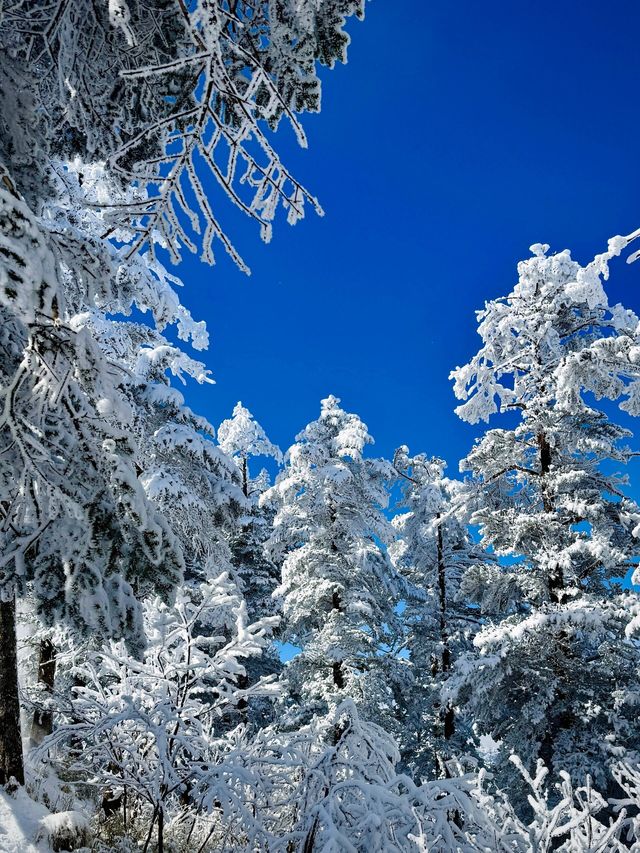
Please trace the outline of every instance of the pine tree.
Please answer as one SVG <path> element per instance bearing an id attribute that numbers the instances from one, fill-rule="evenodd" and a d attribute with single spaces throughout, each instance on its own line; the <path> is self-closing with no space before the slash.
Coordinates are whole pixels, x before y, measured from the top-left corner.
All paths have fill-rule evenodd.
<path id="1" fill-rule="evenodd" d="M 624 632 L 637 604 L 636 594 L 622 591 L 618 579 L 625 576 L 637 551 L 640 509 L 623 491 L 624 479 L 612 473 L 612 464 L 625 464 L 633 454 L 623 442 L 630 434 L 609 420 L 606 408 L 596 408 L 593 398 L 615 400 L 632 415 L 640 413 L 638 370 L 638 318 L 618 305 L 609 306 L 602 284 L 609 262 L 627 243 L 619 238 L 610 242 L 609 251 L 583 268 L 566 251 L 547 256 L 548 246 L 533 245 L 534 258 L 519 264 L 519 281 L 508 297 L 489 302 L 479 314 L 482 348 L 469 364 L 453 372 L 457 397 L 467 400 L 456 411 L 466 421 L 486 420 L 499 409 L 516 420 L 512 428 L 492 429 L 479 439 L 461 467 L 473 474 L 476 484 L 472 522 L 479 525 L 482 543 L 500 558 L 499 564 L 473 566 L 463 582 L 463 594 L 480 604 L 488 624 L 475 638 L 476 655 L 460 663 L 454 695 L 472 712 L 477 734 L 488 733 L 531 766 L 540 758 L 555 771 L 568 771 L 576 782 L 595 770 L 598 784 L 605 785 L 606 766 L 618 755 L 637 756 L 638 742 L 634 711 L 638 672 L 638 650 Z"/>
<path id="2" fill-rule="evenodd" d="M 240 473 L 243 493 L 247 502 L 246 510 L 239 519 L 230 539 L 231 559 L 245 599 L 249 618 L 256 619 L 278 616 L 278 604 L 273 595 L 279 583 L 279 572 L 273 561 L 268 557 L 264 546 L 271 533 L 273 513 L 268 507 L 259 505 L 261 496 L 271 484 L 268 472 L 263 468 L 255 477 L 251 473 L 252 462 L 258 457 L 270 458 L 280 465 L 283 457 L 280 449 L 268 439 L 264 430 L 247 408 L 238 402 L 231 417 L 220 424 L 217 435 L 220 448 L 235 462 Z M 265 648 L 262 655 L 248 661 L 245 687 L 265 676 L 279 674 L 282 668 L 277 646 L 273 643 Z M 241 708 L 259 726 L 265 725 L 272 715 L 274 704 L 257 699 L 251 702 L 251 709 Z"/>
<path id="3" fill-rule="evenodd" d="M 398 622 L 395 610 L 400 586 L 384 546 L 393 537 L 393 529 L 383 512 L 389 500 L 387 485 L 397 476 L 390 462 L 364 457 L 363 450 L 373 441 L 360 418 L 343 410 L 333 395 L 322 401 L 320 418 L 306 427 L 286 454 L 284 470 L 262 500 L 277 509 L 273 533 L 267 545 L 272 558 L 282 566 L 282 582 L 278 591 L 283 600 L 282 639 L 302 648 L 286 669 L 293 699 L 307 715 L 314 712 L 325 713 L 347 696 L 356 700 L 366 720 L 393 714 L 393 699 L 389 684 L 389 670 L 394 664 L 388 648 L 393 644 Z"/>
<path id="4" fill-rule="evenodd" d="M 263 469 L 253 478 L 250 469 L 250 462 L 257 457 L 270 457 L 280 464 L 282 460 L 282 454 L 279 448 L 270 442 L 261 426 L 255 420 L 250 412 L 239 402 L 234 408 L 232 418 L 222 422 L 218 429 L 218 443 L 223 452 L 234 460 L 240 472 L 243 493 L 247 501 L 247 509 L 231 542 L 234 562 L 242 583 L 249 613 L 258 617 L 274 613 L 273 593 L 278 583 L 278 571 L 266 555 L 263 546 L 269 535 L 273 517 L 266 508 L 259 505 L 260 498 L 269 485 L 269 474 Z"/>
<path id="5" fill-rule="evenodd" d="M 249 460 L 256 457 L 269 457 L 274 459 L 278 464 L 282 464 L 282 454 L 279 448 L 268 439 L 264 430 L 248 409 L 238 402 L 234 408 L 231 418 L 222 422 L 218 429 L 218 442 L 223 451 L 235 460 L 242 473 L 243 492 L 248 498 L 252 490 L 251 476 L 249 469 Z"/>
<path id="6" fill-rule="evenodd" d="M 200 250 L 203 260 L 213 264 L 216 242 L 244 269 L 248 270 L 222 225 L 208 188 L 213 184 L 259 226 L 262 238 L 269 241 L 276 212 L 281 207 L 292 225 L 304 216 L 306 203 L 321 213 L 320 205 L 286 167 L 273 146 L 268 129 L 276 130 L 283 117 L 291 126 L 301 147 L 308 145 L 298 114 L 320 109 L 321 83 L 317 68 L 345 61 L 349 39 L 344 29 L 347 16 L 364 17 L 364 0 L 320 0 L 229 3 L 223 0 L 185 4 L 177 0 L 115 0 L 101 5 L 82 0 L 74 4 L 58 3 L 53 12 L 43 0 L 11 1 L 3 6 L 0 27 L 2 121 L 0 125 L 0 156 L 12 173 L 17 188 L 37 214 L 42 197 L 49 194 L 54 160 L 63 164 L 77 157 L 88 163 L 104 162 L 110 175 L 124 186 L 135 185 L 139 191 L 128 201 L 102 197 L 99 202 L 110 221 L 110 231 L 127 243 L 129 258 L 146 247 L 152 255 L 158 240 L 177 263 L 183 249 Z"/>
<path id="7" fill-rule="evenodd" d="M 411 457 L 407 447 L 403 446 L 395 453 L 394 464 L 404 483 L 401 504 L 407 510 L 392 519 L 398 535 L 390 550 L 394 564 L 407 583 L 407 593 L 402 618 L 407 635 L 405 640 L 411 663 L 412 681 L 405 693 L 401 745 L 403 758 L 417 778 L 429 778 L 435 775 L 448 775 L 448 762 L 463 755 L 467 750 L 468 731 L 462 720 L 458 720 L 453 704 L 441 702 L 441 694 L 461 653 L 468 650 L 473 636 L 479 627 L 478 613 L 461 594 L 461 582 L 466 571 L 484 559 L 481 550 L 472 540 L 465 518 L 465 497 L 463 484 L 444 477 L 445 462 L 437 458 L 429 458 L 422 454 Z"/>
<path id="8" fill-rule="evenodd" d="M 121 398 L 113 369 L 89 335 L 70 322 L 64 285 L 64 271 L 52 249 L 45 230 L 6 180 L 0 190 L 0 250 L 5 260 L 0 276 L 2 402 L 0 483 L 2 524 L 2 566 L 0 570 L 0 598 L 4 612 L 0 665 L 3 681 L 15 685 L 6 695 L 18 696 L 14 653 L 15 596 L 31 588 L 42 617 L 49 623 L 66 621 L 102 636 L 124 636 L 136 648 L 141 644 L 139 611 L 134 593 L 159 592 L 168 597 L 182 572 L 182 554 L 168 525 L 147 501 L 135 468 L 136 448 L 126 430 L 122 412 L 108 423 L 102 415 L 105 405 L 117 407 Z M 0 733 L 0 777 L 21 776 L 19 722 L 14 705 L 3 708 L 4 724 Z M 14 758 L 4 761 L 8 750 Z"/>

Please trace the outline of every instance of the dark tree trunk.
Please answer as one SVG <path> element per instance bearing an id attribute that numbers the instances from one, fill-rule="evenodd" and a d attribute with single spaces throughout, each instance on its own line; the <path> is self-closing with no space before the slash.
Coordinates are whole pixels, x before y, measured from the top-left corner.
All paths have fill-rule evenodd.
<path id="1" fill-rule="evenodd" d="M 440 665 L 443 675 L 451 670 L 451 654 L 447 624 L 446 595 L 446 568 L 444 554 L 444 547 L 442 526 L 440 513 L 437 514 L 437 544 L 438 583 L 440 639 L 442 647 L 442 652 Z M 441 712 L 443 731 L 445 740 L 450 740 L 455 732 L 455 715 L 453 706 L 449 704 Z"/>
<path id="2" fill-rule="evenodd" d="M 303 853 L 310 853 L 314 850 L 315 844 L 315 839 L 319 823 L 319 818 L 316 816 L 314 819 L 312 826 L 305 839 L 303 847 Z"/>
<path id="3" fill-rule="evenodd" d="M 337 661 L 333 663 L 332 667 L 333 683 L 338 690 L 342 690 L 344 687 L 344 678 L 342 670 L 342 666 L 341 662 Z"/>
<path id="4" fill-rule="evenodd" d="M 16 629 L 16 611 L 15 598 L 8 601 L 0 601 L 0 785 L 6 784 L 12 776 L 21 784 L 24 784 L 24 773 L 20 719 L 20 708 L 18 686 L 17 646 Z"/>
<path id="5" fill-rule="evenodd" d="M 249 497 L 249 481 L 247 456 L 242 457 L 242 490 L 245 497 Z M 238 701 L 237 709 L 240 713 L 242 719 L 246 722 L 248 715 L 248 700 L 244 697 Z M 240 689 L 246 689 L 249 685 L 249 677 L 245 674 L 238 676 L 237 684 Z"/>
<path id="6" fill-rule="evenodd" d="M 542 475 L 548 474 L 550 470 L 552 458 L 551 446 L 545 434 L 541 432 L 538 436 L 538 441 L 540 461 L 540 470 Z"/>
<path id="7" fill-rule="evenodd" d="M 56 668 L 56 648 L 49 639 L 41 640 L 39 651 L 38 682 L 43 685 L 45 693 L 49 695 L 53 694 Z M 51 734 L 53 729 L 53 710 L 46 708 L 42 708 L 34 710 L 31 732 L 31 741 L 33 745 L 39 745 L 45 737 Z"/>
<path id="8" fill-rule="evenodd" d="M 248 484 L 248 471 L 247 458 L 243 456 L 242 465 L 242 487 L 243 493 L 247 498 L 249 493 Z"/>
<path id="9" fill-rule="evenodd" d="M 550 472 L 552 461 L 552 448 L 545 434 L 541 432 L 537 438 L 538 442 L 540 471 L 542 478 L 542 485 L 543 505 L 545 512 L 550 513 L 554 511 L 554 503 L 546 489 L 545 477 Z M 547 722 L 547 728 L 544 733 L 540 745 L 538 755 L 543 760 L 551 775 L 554 775 L 553 755 L 555 742 L 560 728 L 565 727 L 551 717 Z M 550 571 L 547 582 L 550 601 L 555 604 L 561 603 L 564 597 L 564 574 L 561 566 L 557 565 Z M 571 653 L 566 632 L 560 631 L 557 638 L 558 648 L 561 655 L 570 657 Z M 559 658 L 557 675 L 561 685 L 564 680 L 564 669 Z M 562 705 L 565 701 L 565 693 L 561 688 L 556 695 L 556 702 Z M 573 716 L 569 713 L 567 719 Z"/>
<path id="10" fill-rule="evenodd" d="M 344 676 L 342 666 L 342 662 L 337 661 L 332 664 L 332 670 L 333 684 L 338 690 L 342 690 L 344 687 Z M 332 610 L 342 611 L 342 606 L 340 596 L 337 590 L 332 593 Z"/>
<path id="11" fill-rule="evenodd" d="M 446 599 L 446 568 L 444 556 L 444 549 L 442 527 L 440 513 L 438 513 L 437 518 L 438 523 L 437 532 L 437 551 L 438 573 L 439 611 L 440 636 L 442 647 L 441 669 L 443 673 L 448 672 L 451 666 L 451 656 L 447 626 Z"/>
<path id="12" fill-rule="evenodd" d="M 158 853 L 164 853 L 164 814 L 163 807 L 161 806 L 158 813 L 158 825 L 157 829 L 158 849 Z"/>
<path id="13" fill-rule="evenodd" d="M 455 732 L 455 715 L 453 706 L 448 705 L 443 714 L 443 731 L 445 740 L 450 740 L 453 736 Z"/>
<path id="14" fill-rule="evenodd" d="M 540 472 L 542 476 L 542 488 L 543 506 L 546 513 L 551 513 L 554 509 L 553 502 L 547 492 L 546 488 L 545 477 L 550 471 L 552 460 L 552 448 L 545 434 L 541 432 L 537 437 L 539 452 L 539 456 Z M 561 566 L 557 565 L 550 571 L 548 578 L 548 586 L 549 598 L 552 603 L 559 603 L 563 600 L 564 582 L 564 575 Z"/>

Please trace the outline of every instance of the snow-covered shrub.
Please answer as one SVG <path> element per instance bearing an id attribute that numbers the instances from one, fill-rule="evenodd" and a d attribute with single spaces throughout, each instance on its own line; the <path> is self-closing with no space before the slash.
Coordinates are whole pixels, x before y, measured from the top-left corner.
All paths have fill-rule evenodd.
<path id="1" fill-rule="evenodd" d="M 88 846 L 90 839 L 89 823 L 85 815 L 80 812 L 72 810 L 47 815 L 40 820 L 40 829 L 36 841 L 46 841 L 54 852 L 61 851 L 72 851 Z"/>
<path id="2" fill-rule="evenodd" d="M 183 808 L 212 810 L 218 798 L 212 796 L 214 776 L 225 784 L 226 767 L 244 743 L 242 727 L 221 737 L 220 722 L 231 707 L 250 694 L 271 693 L 276 689 L 270 681 L 262 681 L 245 689 L 238 688 L 238 678 L 245 673 L 244 660 L 261 653 L 273 622 L 268 619 L 248 625 L 245 605 L 234 583 L 224 574 L 213 581 L 180 591 L 174 606 L 167 606 L 158 599 L 148 601 L 143 608 L 148 644 L 141 660 L 130 657 L 121 641 L 86 655 L 81 666 L 82 687 L 77 687 L 69 711 L 69 722 L 58 729 L 42 746 L 42 752 L 56 748 L 64 761 L 63 747 L 68 748 L 73 762 L 65 771 L 74 773 L 81 783 L 92 783 L 100 800 L 106 797 L 128 811 L 130 818 L 146 824 L 149 834 L 156 825 L 159 838 L 163 838 L 166 824 Z"/>

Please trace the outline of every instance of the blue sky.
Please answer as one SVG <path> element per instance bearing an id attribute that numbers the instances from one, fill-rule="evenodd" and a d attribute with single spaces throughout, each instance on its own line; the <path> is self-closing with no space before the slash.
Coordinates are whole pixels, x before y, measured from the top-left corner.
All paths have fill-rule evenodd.
<path id="1" fill-rule="evenodd" d="M 254 226 L 224 203 L 217 213 L 254 271 L 246 279 L 220 252 L 214 269 L 188 257 L 179 271 L 185 282 L 184 301 L 209 327 L 213 344 L 205 357 L 218 385 L 187 390 L 188 402 L 217 425 L 240 399 L 253 411 L 273 440 L 286 449 L 303 426 L 318 415 L 320 399 L 332 392 L 369 424 L 379 454 L 390 455 L 398 444 L 448 458 L 452 474 L 477 432 L 456 418 L 448 372 L 477 351 L 474 313 L 486 300 L 508 293 L 516 279 L 515 266 L 534 242 L 548 242 L 556 251 L 567 247 L 583 263 L 605 247 L 608 237 L 640 226 L 639 59 L 640 6 L 636 3 L 514 2 L 419 0 L 403 4 L 371 0 L 364 23 L 352 22 L 349 64 L 324 75 L 323 111 L 304 120 L 311 147 L 302 152 L 286 127 L 275 139 L 290 168 L 322 202 L 326 217 L 312 215 L 294 228 L 278 221 L 271 245 L 262 244 Z M 621 260 L 614 264 L 610 294 L 640 312 L 640 262 L 629 268 Z"/>

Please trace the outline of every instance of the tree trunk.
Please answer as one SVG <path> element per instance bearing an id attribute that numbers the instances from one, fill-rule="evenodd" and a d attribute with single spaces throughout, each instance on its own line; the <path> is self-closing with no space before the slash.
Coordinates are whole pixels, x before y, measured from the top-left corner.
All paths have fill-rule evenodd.
<path id="1" fill-rule="evenodd" d="M 314 849 L 315 843 L 315 839 L 319 823 L 319 819 L 317 815 L 314 819 L 312 826 L 305 839 L 303 847 L 303 853 L 312 853 Z"/>
<path id="2" fill-rule="evenodd" d="M 538 436 L 538 441 L 540 460 L 540 471 L 543 476 L 549 473 L 551 465 L 552 457 L 551 446 L 545 434 L 541 432 Z"/>
<path id="3" fill-rule="evenodd" d="M 24 773 L 20 719 L 20 708 L 18 686 L 17 646 L 16 629 L 16 612 L 15 597 L 7 601 L 0 600 L 0 786 L 6 784 L 12 776 L 20 784 L 24 784 Z"/>
<path id="4" fill-rule="evenodd" d="M 447 624 L 446 597 L 446 568 L 444 556 L 444 548 L 442 526 L 440 512 L 437 516 L 438 525 L 437 530 L 437 553 L 438 575 L 439 609 L 440 638 L 442 646 L 441 669 L 443 675 L 449 672 L 451 668 L 451 654 Z M 455 717 L 453 705 L 449 704 L 441 713 L 444 736 L 445 740 L 450 740 L 455 732 Z"/>
<path id="5" fill-rule="evenodd" d="M 540 432 L 537 437 L 539 452 L 539 456 L 540 472 L 542 476 L 542 490 L 543 506 L 546 513 L 550 513 L 554 511 L 553 503 L 546 491 L 545 477 L 550 471 L 552 460 L 552 451 L 551 446 L 545 434 Z M 550 571 L 547 582 L 548 586 L 549 598 L 551 602 L 557 604 L 561 602 L 563 598 L 564 582 L 564 574 L 560 565 L 557 565 Z"/>
<path id="6" fill-rule="evenodd" d="M 157 840 L 158 838 L 158 853 L 164 853 L 164 815 L 163 806 L 161 806 L 158 813 Z"/>
<path id="7" fill-rule="evenodd" d="M 554 504 L 546 491 L 545 477 L 550 471 L 552 460 L 552 451 L 551 446 L 545 434 L 541 432 L 538 437 L 540 472 L 542 476 L 542 485 L 543 505 L 545 512 L 550 513 L 554 511 Z M 553 755 L 555 743 L 560 727 L 554 720 L 550 718 L 540 744 L 538 755 L 544 762 L 549 771 L 550 777 L 554 775 Z M 550 601 L 555 604 L 561 603 L 564 597 L 564 574 L 561 566 L 557 565 L 550 571 L 547 582 Z M 570 656 L 571 652 L 566 632 L 560 631 L 557 639 L 559 651 L 565 656 Z M 557 674 L 558 680 L 562 684 L 564 680 L 564 668 L 559 664 Z M 565 700 L 565 695 L 561 688 L 557 693 L 556 701 L 562 704 Z"/>
<path id="8" fill-rule="evenodd" d="M 337 661 L 332 664 L 332 671 L 333 683 L 335 687 L 339 690 L 344 689 L 344 679 L 342 669 L 342 662 Z"/>
<path id="9" fill-rule="evenodd" d="M 342 690 L 344 687 L 344 678 L 341 661 L 337 661 L 332 663 L 332 672 L 333 684 L 338 690 Z M 337 610 L 338 612 L 342 612 L 342 606 L 340 596 L 338 592 L 334 591 L 332 595 L 332 610 Z"/>
<path id="10" fill-rule="evenodd" d="M 247 459 L 245 455 L 242 461 L 242 488 L 244 496 L 248 498 L 248 468 Z"/>
<path id="11" fill-rule="evenodd" d="M 442 647 L 441 668 L 443 673 L 449 672 L 451 665 L 451 657 L 446 617 L 446 569 L 444 557 L 444 549 L 441 519 L 440 513 L 438 513 L 437 518 L 438 525 L 437 530 L 437 552 L 438 574 L 439 614 L 440 636 Z"/>
<path id="12" fill-rule="evenodd" d="M 245 696 L 238 700 L 237 709 L 243 721 L 246 722 L 248 717 L 248 701 Z M 236 681 L 238 688 L 244 690 L 248 689 L 249 683 L 249 678 L 247 674 L 239 674 Z"/>
<path id="13" fill-rule="evenodd" d="M 38 681 L 44 688 L 44 692 L 48 695 L 53 694 L 56 668 L 56 648 L 49 639 L 45 639 L 40 642 L 39 653 Z M 42 708 L 34 710 L 31 732 L 31 743 L 36 746 L 40 744 L 44 738 L 52 733 L 53 727 L 53 711 L 49 708 Z"/>

